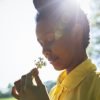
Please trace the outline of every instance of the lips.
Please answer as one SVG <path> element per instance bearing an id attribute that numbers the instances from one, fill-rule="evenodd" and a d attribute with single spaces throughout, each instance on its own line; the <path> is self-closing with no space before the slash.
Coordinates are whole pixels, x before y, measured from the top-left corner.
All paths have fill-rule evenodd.
<path id="1" fill-rule="evenodd" d="M 61 69 L 62 64 L 60 58 L 57 56 L 50 56 L 47 58 L 48 60 L 53 66 L 56 70 L 61 70 L 62 68 Z"/>

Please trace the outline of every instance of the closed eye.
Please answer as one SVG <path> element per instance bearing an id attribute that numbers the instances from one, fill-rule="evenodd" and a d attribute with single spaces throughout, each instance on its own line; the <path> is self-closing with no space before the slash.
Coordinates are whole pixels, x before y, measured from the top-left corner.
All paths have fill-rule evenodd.
<path id="1" fill-rule="evenodd" d="M 38 41 L 42 47 L 44 47 L 47 46 L 45 47 L 52 46 L 55 40 L 48 41 L 42 42 L 38 40 Z"/>

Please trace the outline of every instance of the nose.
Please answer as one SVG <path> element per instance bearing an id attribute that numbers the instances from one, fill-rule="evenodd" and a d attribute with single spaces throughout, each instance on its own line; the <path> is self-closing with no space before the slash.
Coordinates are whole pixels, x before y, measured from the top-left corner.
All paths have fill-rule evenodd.
<path id="1" fill-rule="evenodd" d="M 44 46 L 42 51 L 43 55 L 47 58 L 51 53 L 51 48 L 48 46 Z"/>

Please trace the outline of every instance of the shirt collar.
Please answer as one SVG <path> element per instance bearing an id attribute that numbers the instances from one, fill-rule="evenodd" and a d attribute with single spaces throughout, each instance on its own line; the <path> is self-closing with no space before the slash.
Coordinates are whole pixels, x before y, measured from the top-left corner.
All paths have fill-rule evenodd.
<path id="1" fill-rule="evenodd" d="M 90 59 L 85 60 L 83 63 L 82 63 L 79 65 L 73 70 L 68 74 L 67 73 L 65 70 L 62 72 L 58 78 L 58 82 L 56 82 L 65 88 L 69 89 L 70 90 L 74 88 L 88 75 L 90 75 L 88 74 L 96 70 L 96 68 L 94 64 L 92 63 Z"/>

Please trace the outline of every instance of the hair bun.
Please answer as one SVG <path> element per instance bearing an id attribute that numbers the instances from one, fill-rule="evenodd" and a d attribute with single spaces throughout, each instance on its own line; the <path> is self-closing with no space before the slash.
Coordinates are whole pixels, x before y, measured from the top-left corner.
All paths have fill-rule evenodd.
<path id="1" fill-rule="evenodd" d="M 45 5 L 48 0 L 33 0 L 33 3 L 35 7 L 37 10 L 38 11 L 40 11 L 40 7 L 41 8 Z"/>
<path id="2" fill-rule="evenodd" d="M 39 7 L 40 9 L 41 1 L 43 0 L 33 0 L 33 3 L 36 9 L 38 10 Z"/>
<path id="3" fill-rule="evenodd" d="M 60 4 L 62 2 L 59 0 L 33 0 L 33 3 L 35 7 L 37 10 L 37 11 L 41 12 L 43 10 L 48 8 L 48 9 L 53 7 L 54 6 L 59 6 L 56 4 Z"/>
<path id="4" fill-rule="evenodd" d="M 45 12 L 49 12 L 50 13 L 49 11 L 51 10 L 51 12 L 55 11 L 56 10 L 60 10 L 57 12 L 62 11 L 68 10 L 69 12 L 73 12 L 77 7 L 78 9 L 78 4 L 77 6 L 75 0 L 74 1 L 72 0 L 62 0 L 64 1 L 58 0 L 33 0 L 33 3 L 37 11 L 40 13 L 43 12 L 41 13 Z M 56 8 L 56 9 L 55 10 L 55 8 Z M 72 11 L 70 11 L 70 10 L 71 10 Z"/>

